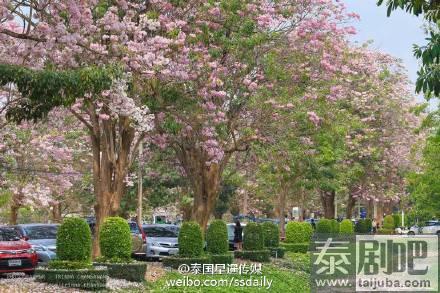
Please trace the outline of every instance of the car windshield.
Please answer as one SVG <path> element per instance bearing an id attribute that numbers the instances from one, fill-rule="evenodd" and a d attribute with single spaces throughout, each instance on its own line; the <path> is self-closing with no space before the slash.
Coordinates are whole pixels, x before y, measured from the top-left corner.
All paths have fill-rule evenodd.
<path id="1" fill-rule="evenodd" d="M 178 237 L 178 229 L 173 228 L 159 227 L 153 227 L 143 226 L 145 234 L 146 232 L 147 237 Z"/>
<path id="2" fill-rule="evenodd" d="M 425 223 L 425 226 L 433 226 L 438 225 L 438 221 L 429 221 Z"/>
<path id="3" fill-rule="evenodd" d="M 1 228 L 3 229 L 0 229 L 0 241 L 16 241 L 20 239 L 19 234 L 18 236 L 17 232 L 12 229 L 5 228 Z"/>
<path id="4" fill-rule="evenodd" d="M 32 240 L 43 239 L 56 239 L 56 237 L 58 226 L 52 225 L 44 225 L 40 226 L 29 226 L 24 228 L 27 237 Z"/>

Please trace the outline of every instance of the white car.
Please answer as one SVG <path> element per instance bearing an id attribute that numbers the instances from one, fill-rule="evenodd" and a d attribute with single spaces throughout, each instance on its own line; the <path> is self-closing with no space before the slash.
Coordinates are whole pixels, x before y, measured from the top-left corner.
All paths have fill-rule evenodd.
<path id="1" fill-rule="evenodd" d="M 436 220 L 431 220 L 433 221 L 427 221 L 423 227 L 421 229 L 421 234 L 435 234 L 440 235 L 440 222 Z"/>

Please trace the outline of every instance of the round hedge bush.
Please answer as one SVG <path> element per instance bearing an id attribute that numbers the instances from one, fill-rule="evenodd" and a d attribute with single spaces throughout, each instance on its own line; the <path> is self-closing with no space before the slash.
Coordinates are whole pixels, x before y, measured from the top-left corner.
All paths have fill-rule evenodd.
<path id="1" fill-rule="evenodd" d="M 285 242 L 288 243 L 302 243 L 309 242 L 313 234 L 313 228 L 309 223 L 305 222 L 300 222 L 292 221 L 287 223 L 286 230 L 286 238 Z"/>
<path id="2" fill-rule="evenodd" d="M 192 221 L 184 222 L 181 227 L 179 233 L 178 239 L 179 247 L 179 256 L 186 257 L 200 257 L 203 252 L 203 238 L 201 229 L 198 223 Z"/>
<path id="3" fill-rule="evenodd" d="M 340 234 L 349 235 L 354 233 L 353 229 L 353 225 L 350 219 L 344 219 L 340 224 Z"/>
<path id="4" fill-rule="evenodd" d="M 259 251 L 264 249 L 264 238 L 262 226 L 255 223 L 249 223 L 244 227 L 243 246 L 244 250 L 250 251 L 255 250 L 255 251 Z"/>
<path id="5" fill-rule="evenodd" d="M 92 245 L 91 232 L 88 224 L 84 219 L 73 217 L 75 218 L 66 218 L 58 229 L 57 236 L 57 259 L 63 261 L 86 262 L 91 262 L 91 257 Z"/>
<path id="6" fill-rule="evenodd" d="M 320 219 L 317 224 L 316 228 L 316 232 L 319 233 L 323 233 L 323 234 L 327 233 L 332 233 L 332 224 L 330 220 L 328 219 Z"/>
<path id="7" fill-rule="evenodd" d="M 311 224 L 307 222 L 303 222 L 301 223 L 303 232 L 303 237 L 304 241 L 302 242 L 309 242 L 311 239 L 314 232 L 314 230 Z"/>
<path id="8" fill-rule="evenodd" d="M 393 214 L 394 228 L 397 228 L 401 226 L 401 216 L 398 214 Z"/>
<path id="9" fill-rule="evenodd" d="M 336 219 L 332 219 L 330 220 L 331 224 L 331 233 L 338 234 L 339 232 L 339 223 Z"/>
<path id="10" fill-rule="evenodd" d="M 367 223 L 366 219 L 359 219 L 356 224 L 355 227 L 355 232 L 358 233 L 364 234 L 369 232 L 368 226 L 367 228 L 368 223 Z"/>
<path id="11" fill-rule="evenodd" d="M 383 226 L 382 228 L 388 230 L 394 230 L 394 220 L 392 215 L 387 215 L 386 217 L 385 215 Z"/>
<path id="12" fill-rule="evenodd" d="M 366 218 L 365 221 L 365 232 L 363 233 L 370 233 L 372 230 L 372 219 L 370 218 Z"/>
<path id="13" fill-rule="evenodd" d="M 132 240 L 130 228 L 128 222 L 124 219 L 120 217 L 107 217 L 104 221 L 100 230 L 99 237 L 99 243 L 101 251 L 102 257 L 107 260 L 112 260 L 115 262 L 123 262 L 131 260 L 132 244 Z"/>
<path id="14" fill-rule="evenodd" d="M 266 222 L 262 224 L 264 242 L 264 246 L 267 247 L 278 247 L 279 245 L 279 226 L 272 222 Z"/>
<path id="15" fill-rule="evenodd" d="M 213 254 L 223 254 L 228 252 L 229 247 L 228 240 L 227 227 L 225 222 L 221 220 L 212 221 L 207 230 L 206 243 L 207 241 L 207 251 Z"/>

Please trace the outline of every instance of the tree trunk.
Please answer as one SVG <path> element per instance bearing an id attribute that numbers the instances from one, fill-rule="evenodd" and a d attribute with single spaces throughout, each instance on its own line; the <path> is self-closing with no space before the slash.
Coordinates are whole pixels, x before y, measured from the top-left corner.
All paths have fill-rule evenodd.
<path id="1" fill-rule="evenodd" d="M 57 223 L 60 223 L 62 219 L 61 214 L 61 204 L 59 203 L 57 203 L 52 206 L 52 220 Z"/>
<path id="2" fill-rule="evenodd" d="M 287 189 L 283 188 L 282 189 L 278 196 L 277 200 L 276 211 L 279 221 L 280 234 L 283 238 L 285 235 L 285 217 L 286 197 L 286 190 Z"/>
<path id="3" fill-rule="evenodd" d="M 346 217 L 347 219 L 351 219 L 353 215 L 353 211 L 356 201 L 350 193 L 348 196 L 348 197 L 346 209 Z"/>
<path id="4" fill-rule="evenodd" d="M 10 215 L 9 224 L 11 225 L 15 225 L 17 224 L 18 214 L 19 206 L 12 204 L 10 210 Z"/>
<path id="5" fill-rule="evenodd" d="M 335 197 L 335 191 L 321 191 L 320 193 L 320 197 L 322 204 L 324 212 L 324 217 L 328 219 L 334 219 L 335 217 L 335 201 L 334 203 Z"/>

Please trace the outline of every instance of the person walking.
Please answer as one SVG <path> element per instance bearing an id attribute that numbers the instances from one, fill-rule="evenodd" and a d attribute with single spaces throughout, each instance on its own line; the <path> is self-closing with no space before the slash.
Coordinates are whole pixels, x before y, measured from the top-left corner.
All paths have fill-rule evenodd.
<path id="1" fill-rule="evenodd" d="M 372 230 L 373 234 L 376 234 L 377 230 L 377 221 L 375 217 L 372 222 Z"/>
<path id="2" fill-rule="evenodd" d="M 242 228 L 239 220 L 237 220 L 236 223 L 234 231 L 234 246 L 236 250 L 241 251 L 242 249 L 242 234 L 243 230 Z"/>

